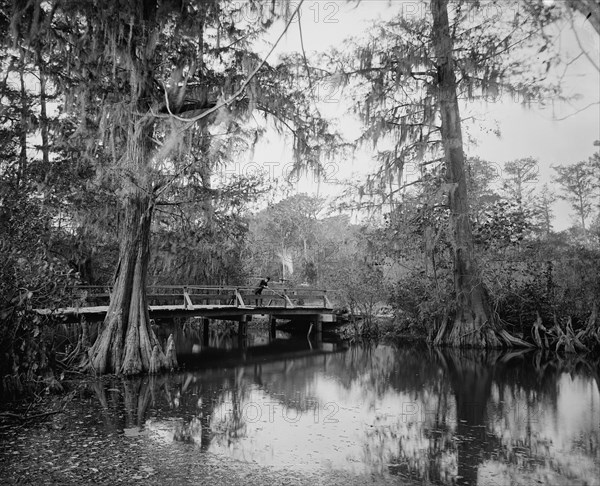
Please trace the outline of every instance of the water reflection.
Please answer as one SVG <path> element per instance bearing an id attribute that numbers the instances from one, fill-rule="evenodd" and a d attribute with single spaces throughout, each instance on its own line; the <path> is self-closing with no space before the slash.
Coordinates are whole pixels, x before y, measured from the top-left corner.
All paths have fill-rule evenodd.
<path id="1" fill-rule="evenodd" d="M 209 329 L 193 326 L 165 326 L 157 327 L 157 336 L 165 342 L 169 335 L 173 334 L 177 351 L 178 363 L 187 369 L 201 369 L 215 367 L 231 367 L 252 362 L 261 362 L 324 352 L 332 352 L 346 349 L 347 345 L 334 335 L 326 333 L 318 337 L 313 334 L 309 339 L 305 334 L 294 337 L 289 333 L 281 331 L 272 334 L 266 330 L 254 329 L 248 329 L 240 334 L 237 322 L 223 321 L 216 328 L 214 320 Z"/>
<path id="2" fill-rule="evenodd" d="M 600 484 L 600 417 L 597 369 L 583 362 L 557 362 L 534 352 L 506 354 L 408 348 L 355 346 L 342 353 L 308 348 L 299 341 L 280 348 L 258 351 L 249 359 L 253 346 L 248 346 L 246 355 L 227 355 L 225 367 L 214 354 L 211 368 L 203 361 L 203 369 L 142 380 L 125 380 L 119 385 L 94 383 L 94 393 L 104 413 L 106 427 L 132 433 L 148 434 L 148 441 L 164 441 L 208 453 L 293 471 L 336 470 L 388 480 L 393 477 L 437 484 L 496 485 L 530 484 Z M 269 346 L 268 340 L 256 346 Z"/>

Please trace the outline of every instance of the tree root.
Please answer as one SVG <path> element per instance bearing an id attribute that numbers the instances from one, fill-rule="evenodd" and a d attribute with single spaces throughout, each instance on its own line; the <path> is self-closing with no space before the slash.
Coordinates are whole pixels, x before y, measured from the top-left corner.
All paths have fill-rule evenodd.
<path id="1" fill-rule="evenodd" d="M 504 329 L 500 329 L 502 330 L 496 331 L 497 335 L 503 340 L 508 347 L 534 348 L 534 345 L 512 335 Z"/>
<path id="2" fill-rule="evenodd" d="M 572 318 L 568 317 L 565 324 L 562 327 L 555 314 L 553 326 L 549 329 L 545 327 L 538 312 L 532 331 L 533 339 L 536 347 L 542 349 L 553 349 L 557 353 L 563 352 L 567 354 L 589 353 L 594 348 L 600 346 L 600 332 L 597 325 L 598 315 L 597 306 L 595 303 L 585 328 L 580 330 L 576 333 L 573 328 Z"/>
<path id="3" fill-rule="evenodd" d="M 502 322 L 498 315 L 494 313 L 492 320 L 486 320 L 474 329 L 460 335 L 458 340 L 452 337 L 452 326 L 449 325 L 448 318 L 442 322 L 433 342 L 434 346 L 450 345 L 451 346 L 464 347 L 465 337 L 478 333 L 479 337 L 480 345 L 466 345 L 469 347 L 494 348 L 535 348 L 535 345 L 513 335 L 502 327 Z M 477 340 L 471 341 L 477 343 Z"/>
<path id="4" fill-rule="evenodd" d="M 171 371 L 177 368 L 178 364 L 176 356 L 175 345 L 172 333 L 167 340 L 166 349 L 166 353 L 163 353 L 160 346 L 157 342 L 153 347 L 152 353 L 148 370 L 150 374 L 156 374 L 165 369 Z"/>
<path id="5" fill-rule="evenodd" d="M 175 345 L 174 341 L 173 334 L 170 334 L 167 343 L 166 347 L 165 364 L 165 368 L 170 370 L 174 370 L 178 367 L 178 363 L 176 355 Z"/>
<path id="6" fill-rule="evenodd" d="M 161 356 L 162 352 L 159 349 L 158 345 L 155 345 L 153 348 L 148 371 L 151 374 L 156 374 L 161 370 L 162 366 L 162 361 Z"/>

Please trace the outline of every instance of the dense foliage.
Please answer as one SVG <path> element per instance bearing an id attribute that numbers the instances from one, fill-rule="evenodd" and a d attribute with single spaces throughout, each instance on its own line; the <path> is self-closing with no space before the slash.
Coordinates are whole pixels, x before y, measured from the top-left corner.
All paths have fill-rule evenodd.
<path id="1" fill-rule="evenodd" d="M 79 280 L 67 261 L 51 251 L 53 232 L 49 230 L 52 215 L 31 196 L 32 187 L 21 181 L 18 188 L 13 185 L 13 180 L 6 175 L 0 180 L 0 248 L 0 355 L 0 390 L 21 392 L 25 388 L 54 388 L 58 386 L 53 374 L 55 367 L 55 322 L 35 312 L 36 308 L 54 309 L 70 301 L 70 286 L 77 284 Z"/>
<path id="2" fill-rule="evenodd" d="M 597 269 L 600 262 L 600 240 L 591 232 L 585 232 L 576 213 L 573 228 L 557 233 L 545 223 L 549 215 L 548 201 L 554 197 L 545 185 L 540 186 L 536 169 L 524 187 L 525 197 L 515 196 L 515 166 L 529 167 L 531 160 L 507 161 L 501 176 L 490 169 L 492 165 L 480 159 L 471 159 L 470 164 L 476 171 L 469 170 L 469 185 L 472 189 L 471 210 L 477 255 L 482 267 L 482 277 L 491 298 L 495 314 L 506 327 L 529 342 L 534 343 L 534 327 L 538 319 L 547 327 L 566 332 L 569 325 L 577 333 L 595 325 L 600 285 Z M 453 310 L 453 290 L 451 282 L 451 269 L 448 265 L 447 212 L 442 208 L 417 203 L 427 198 L 427 186 L 406 195 L 395 211 L 387 218 L 388 234 L 395 235 L 389 240 L 388 249 L 395 259 L 410 267 L 395 284 L 392 302 L 397 311 L 401 331 L 430 335 Z M 599 346 L 592 338 L 590 346 Z M 598 208 L 593 216 L 598 217 Z M 569 170 L 569 166 L 558 169 Z"/>

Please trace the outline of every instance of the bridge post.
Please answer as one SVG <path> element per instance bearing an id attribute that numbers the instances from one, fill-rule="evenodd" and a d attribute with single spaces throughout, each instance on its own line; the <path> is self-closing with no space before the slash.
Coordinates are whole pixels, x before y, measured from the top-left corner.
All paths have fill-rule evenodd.
<path id="1" fill-rule="evenodd" d="M 276 338 L 276 319 L 272 314 L 269 318 L 270 327 L 269 334 L 269 338 L 272 340 Z"/>
<path id="2" fill-rule="evenodd" d="M 238 326 L 238 336 L 241 338 L 245 338 L 247 335 L 247 315 L 242 315 L 239 317 Z"/>
<path id="3" fill-rule="evenodd" d="M 287 294 L 287 288 L 286 290 L 284 287 L 282 296 L 284 297 L 284 308 L 294 308 L 294 306 L 292 302 Z"/>
<path id="4" fill-rule="evenodd" d="M 323 318 L 322 314 L 315 315 L 314 335 L 317 346 L 317 348 L 321 348 L 322 342 L 322 328 Z"/>
<path id="5" fill-rule="evenodd" d="M 202 318 L 203 330 L 203 345 L 208 348 L 209 342 L 209 319 L 207 318 Z"/>
<path id="6" fill-rule="evenodd" d="M 331 303 L 328 298 L 327 294 L 327 290 L 323 290 L 323 303 L 325 308 L 331 308 L 333 307 Z"/>
<path id="7" fill-rule="evenodd" d="M 316 331 L 317 335 L 322 335 L 322 330 L 323 316 L 322 314 L 318 314 L 316 317 Z"/>
<path id="8" fill-rule="evenodd" d="M 245 305 L 245 304 L 241 295 L 239 291 L 239 289 L 235 289 L 236 306 L 240 306 L 244 307 Z"/>
<path id="9" fill-rule="evenodd" d="M 183 289 L 184 305 L 184 309 L 189 309 L 187 308 L 193 309 L 194 307 L 192 302 L 189 296 L 188 290 L 187 286 L 184 286 Z"/>

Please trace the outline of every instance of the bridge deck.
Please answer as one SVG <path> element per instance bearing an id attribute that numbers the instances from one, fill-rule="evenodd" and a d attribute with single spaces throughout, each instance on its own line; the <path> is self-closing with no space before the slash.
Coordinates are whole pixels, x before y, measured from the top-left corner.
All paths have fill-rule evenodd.
<path id="1" fill-rule="evenodd" d="M 150 318 L 187 317 L 199 316 L 206 318 L 237 320 L 247 315 L 268 315 L 281 319 L 290 319 L 301 316 L 321 316 L 323 321 L 334 321 L 333 307 L 327 297 L 327 291 L 306 288 L 298 289 L 265 289 L 261 295 L 254 295 L 253 289 L 233 287 L 167 286 L 162 287 L 150 287 L 148 291 Z M 58 316 L 71 321 L 84 317 L 88 320 L 103 320 L 108 310 L 108 305 L 88 305 L 99 301 L 108 303 L 111 288 L 101 287 L 77 287 L 74 292 L 74 305 L 57 309 L 36 309 L 39 314 Z M 161 302 L 170 301 L 165 305 L 154 305 Z M 248 305 L 253 302 L 261 305 Z"/>
<path id="2" fill-rule="evenodd" d="M 259 307 L 227 305 L 195 305 L 191 307 L 180 305 L 150 305 L 149 310 L 150 318 L 183 317 L 191 317 L 196 316 L 208 318 L 235 320 L 245 315 L 269 315 L 281 319 L 289 319 L 300 316 L 333 315 L 333 309 L 329 308 L 313 306 L 292 307 L 274 306 L 263 306 Z M 68 320 L 75 320 L 84 317 L 88 320 L 102 320 L 107 312 L 109 306 L 91 306 L 87 307 L 67 307 L 54 310 L 46 309 L 38 309 L 37 312 L 44 315 L 62 316 Z"/>

